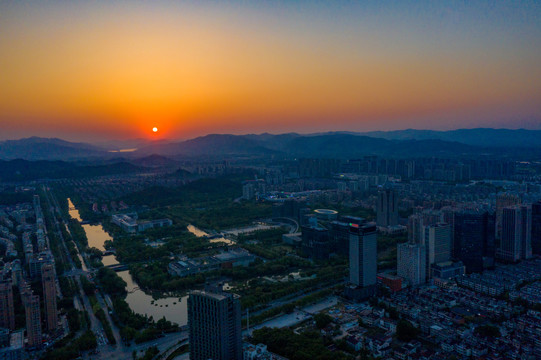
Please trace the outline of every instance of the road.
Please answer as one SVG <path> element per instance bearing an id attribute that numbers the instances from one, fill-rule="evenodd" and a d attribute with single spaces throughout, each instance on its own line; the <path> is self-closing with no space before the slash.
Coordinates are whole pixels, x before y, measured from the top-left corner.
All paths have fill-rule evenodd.
<path id="1" fill-rule="evenodd" d="M 54 230 L 60 241 L 64 250 L 63 256 L 70 266 L 71 270 L 75 268 L 75 266 L 65 243 L 65 240 L 62 233 L 58 219 L 59 216 L 61 221 L 65 224 L 68 223 L 62 218 L 60 208 L 53 194 L 51 193 L 49 188 L 44 185 L 42 188 L 44 192 L 47 202 L 49 208 L 52 216 L 51 222 L 54 224 L 55 230 Z"/>
<path id="2" fill-rule="evenodd" d="M 346 281 L 342 281 L 334 283 L 322 287 L 318 287 L 307 292 L 304 290 L 294 293 L 273 301 L 269 303 L 269 306 L 263 309 L 249 313 L 253 316 L 283 305 L 293 302 L 302 298 L 316 293 L 320 291 L 332 288 L 338 285 L 344 284 Z"/>
<path id="3" fill-rule="evenodd" d="M 97 349 L 101 352 L 94 354 L 87 353 L 82 357 L 85 359 L 102 360 L 133 360 L 132 354 L 135 350 L 139 357 L 151 346 L 157 346 L 161 353 L 169 350 L 182 341 L 186 341 L 188 338 L 188 331 L 166 334 L 164 337 L 140 344 L 135 344 L 128 347 L 122 345 L 114 347 L 110 345 L 101 346 Z"/>
<path id="4" fill-rule="evenodd" d="M 330 296 L 314 304 L 308 305 L 299 310 L 296 310 L 290 314 L 285 314 L 273 319 L 269 320 L 243 331 L 243 336 L 251 335 L 252 331 L 264 327 L 279 328 L 291 326 L 302 322 L 310 318 L 315 314 L 325 309 L 333 306 L 337 304 L 338 300 L 335 296 Z"/>

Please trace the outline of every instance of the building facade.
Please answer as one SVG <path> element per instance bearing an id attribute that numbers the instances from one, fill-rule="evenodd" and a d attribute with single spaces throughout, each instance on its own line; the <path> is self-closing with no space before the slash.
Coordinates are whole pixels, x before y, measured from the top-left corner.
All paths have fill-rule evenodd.
<path id="1" fill-rule="evenodd" d="M 43 296 L 47 328 L 48 331 L 55 331 L 58 325 L 57 300 L 57 295 L 55 279 L 55 270 L 53 265 L 47 264 L 42 267 L 42 276 Z"/>
<path id="2" fill-rule="evenodd" d="M 42 343 L 42 330 L 41 326 L 40 303 L 40 299 L 38 295 L 33 295 L 30 289 L 25 289 L 22 294 L 23 302 L 25 308 L 26 322 L 26 326 L 28 342 L 28 346 L 32 348 L 40 347 Z"/>
<path id="3" fill-rule="evenodd" d="M 520 205 L 511 207 L 504 208 L 502 212 L 501 237 L 497 255 L 500 260 L 508 262 L 515 262 L 523 259 L 527 259 L 532 256 L 531 239 L 532 215 L 531 208 L 525 205 Z"/>
<path id="4" fill-rule="evenodd" d="M 397 245 L 397 275 L 405 279 L 413 286 L 419 285 L 425 283 L 426 279 L 426 248 L 421 244 L 412 243 L 408 242 Z"/>
<path id="5" fill-rule="evenodd" d="M 190 349 L 190 359 L 195 360 L 242 360 L 241 323 L 241 313 L 239 297 L 238 295 L 227 293 L 220 288 L 207 286 L 204 291 L 191 291 L 188 300 L 188 317 Z"/>
<path id="6" fill-rule="evenodd" d="M 329 240 L 329 232 L 327 229 L 320 226 L 302 226 L 302 250 L 309 258 L 319 260 L 324 260 L 328 259 L 331 251 Z"/>
<path id="7" fill-rule="evenodd" d="M 354 285 L 360 287 L 366 287 L 375 285 L 377 280 L 377 241 L 376 228 L 375 224 L 363 223 L 365 224 L 352 224 L 350 227 L 349 252 L 349 282 Z"/>
<path id="8" fill-rule="evenodd" d="M 388 226 L 394 226 L 399 224 L 398 207 L 398 201 L 395 190 L 389 185 L 384 186 L 379 188 L 378 192 L 377 207 L 377 219 L 376 217 L 377 226 L 387 227 Z"/>
<path id="9" fill-rule="evenodd" d="M 490 264 L 494 257 L 494 244 L 495 240 L 494 233 L 495 229 L 494 222 L 494 215 L 487 212 L 479 211 L 461 211 L 454 214 L 453 258 L 463 263 L 467 273 L 480 272 L 486 267 L 485 264 Z"/>
<path id="10" fill-rule="evenodd" d="M 6 328 L 11 330 L 15 329 L 15 318 L 13 297 L 12 282 L 11 280 L 4 280 L 0 282 L 0 328 Z"/>
<path id="11" fill-rule="evenodd" d="M 426 226 L 424 228 L 424 236 L 423 240 L 426 250 L 426 277 L 431 278 L 430 266 L 437 263 L 446 262 L 451 259 L 452 242 L 451 233 L 451 227 L 449 224 L 439 223 L 438 224 Z"/>
<path id="12" fill-rule="evenodd" d="M 532 253 L 537 255 L 541 255 L 541 201 L 532 204 L 532 226 L 531 237 Z"/>

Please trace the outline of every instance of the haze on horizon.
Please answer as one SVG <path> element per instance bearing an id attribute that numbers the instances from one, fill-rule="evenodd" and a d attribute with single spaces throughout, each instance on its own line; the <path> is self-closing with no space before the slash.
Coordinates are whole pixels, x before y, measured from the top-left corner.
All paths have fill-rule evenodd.
<path id="1" fill-rule="evenodd" d="M 42 136 L 81 140 L 145 138 L 188 138 L 209 133 L 261 133 L 392 130 L 410 128 L 439 130 L 480 127 L 541 129 L 541 3 L 534 1 L 473 1 L 466 4 L 452 1 L 424 1 L 315 2 L 173 1 L 134 2 L 122 1 L 71 2 L 57 1 L 3 1 L 0 5 L 0 139 Z M 153 127 L 160 129 L 154 136 Z"/>

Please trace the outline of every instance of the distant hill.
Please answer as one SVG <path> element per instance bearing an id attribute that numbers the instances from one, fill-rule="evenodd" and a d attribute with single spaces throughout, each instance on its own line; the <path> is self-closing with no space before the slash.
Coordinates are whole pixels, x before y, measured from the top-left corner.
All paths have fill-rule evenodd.
<path id="1" fill-rule="evenodd" d="M 75 143 L 57 139 L 32 138 L 0 142 L 0 159 L 61 160 L 94 161 L 98 159 L 106 160 L 108 164 L 121 159 L 138 166 L 149 167 L 174 167 L 178 165 L 176 160 L 183 157 L 198 157 L 221 158 L 234 156 L 275 157 L 315 157 L 352 158 L 367 155 L 376 155 L 396 157 L 449 156 L 465 156 L 478 155 L 532 158 L 541 156 L 541 130 L 477 129 L 463 129 L 448 131 L 418 130 L 409 129 L 399 131 L 358 133 L 348 132 L 333 132 L 303 135 L 295 133 L 277 134 L 250 134 L 246 135 L 212 134 L 184 141 L 146 141 L 137 138 L 131 143 L 142 146 L 134 152 L 112 153 L 93 145 L 82 143 Z M 129 145 L 126 141 L 118 145 Z M 109 147 L 115 143 L 109 142 Z"/>
<path id="2" fill-rule="evenodd" d="M 526 148 L 531 147 L 541 148 L 541 130 L 509 129 L 476 128 L 474 129 L 462 129 L 447 131 L 419 130 L 411 129 L 385 132 L 381 131 L 359 133 L 362 135 L 390 140 L 435 140 L 452 141 L 474 146 L 493 148 L 512 147 Z"/>
<path id="3" fill-rule="evenodd" d="M 151 153 L 163 155 L 205 156 L 242 155 L 253 155 L 272 154 L 274 151 L 265 146 L 260 142 L 244 135 L 212 134 L 185 141 L 165 144 L 157 144 L 142 148 L 135 152 L 137 154 L 146 154 Z"/>
<path id="4" fill-rule="evenodd" d="M 163 144 L 138 150 L 134 155 L 142 155 L 148 152 L 170 156 L 206 156 L 221 157 L 235 155 L 271 155 L 291 157 L 307 157 L 350 158 L 368 155 L 405 156 L 429 156 L 444 155 L 453 156 L 471 153 L 487 152 L 487 149 L 456 142 L 433 139 L 429 140 L 389 140 L 380 138 L 347 133 L 328 133 L 330 134 L 312 135 L 286 134 L 278 135 L 265 134 L 257 135 L 211 135 L 177 143 Z"/>
<path id="5" fill-rule="evenodd" d="M 94 156 L 104 156 L 108 153 L 93 145 L 85 143 L 76 143 L 54 138 L 46 138 L 33 137 L 17 140 L 9 140 L 0 142 L 0 159 L 8 160 L 15 159 L 38 160 L 70 160 L 80 158 L 86 158 Z"/>
<path id="6" fill-rule="evenodd" d="M 26 181 L 42 179 L 79 178 L 140 172 L 145 168 L 124 162 L 104 165 L 93 165 L 81 166 L 70 162 L 58 161 L 30 161 L 18 159 L 7 161 L 0 160 L 0 181 L 9 182 Z"/>

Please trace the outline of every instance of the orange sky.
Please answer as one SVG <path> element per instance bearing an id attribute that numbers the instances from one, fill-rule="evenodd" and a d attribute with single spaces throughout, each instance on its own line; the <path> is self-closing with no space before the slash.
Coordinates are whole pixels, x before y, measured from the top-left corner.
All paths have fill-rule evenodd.
<path id="1" fill-rule="evenodd" d="M 541 46 L 539 25 L 519 14 L 515 25 L 498 24 L 496 16 L 477 23 L 472 9 L 456 19 L 456 13 L 434 24 L 429 14 L 400 15 L 401 8 L 388 14 L 377 9 L 324 8 L 308 5 L 294 7 L 282 4 L 270 9 L 262 5 L 249 7 L 237 2 L 227 4 L 158 2 L 131 6 L 124 2 L 70 3 L 52 1 L 44 5 L 33 3 L 0 5 L 0 120 L 3 131 L 0 138 L 40 135 L 85 139 L 151 137 L 153 125 L 159 127 L 159 137 L 185 138 L 208 133 L 227 133 L 341 130 L 367 130 L 413 128 L 445 129 L 476 126 L 541 127 Z"/>

